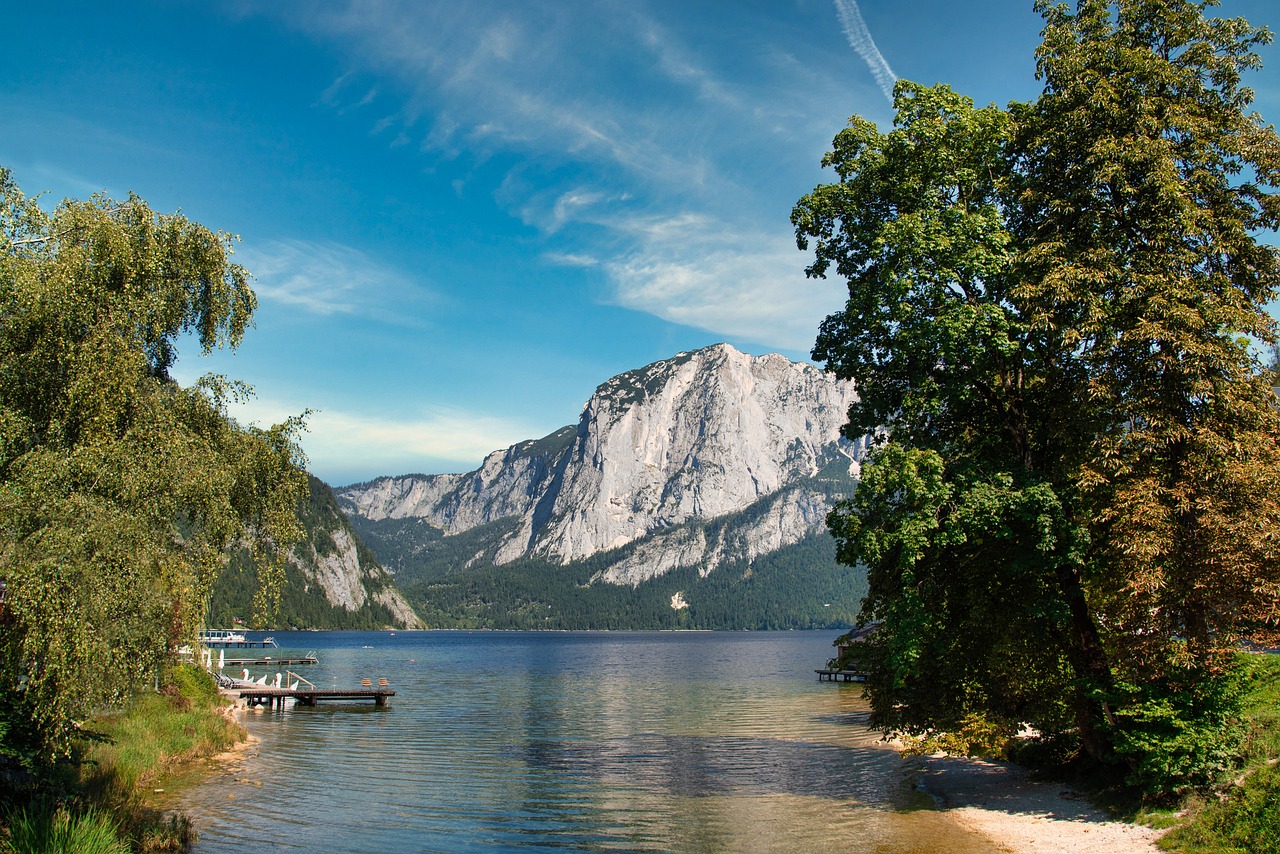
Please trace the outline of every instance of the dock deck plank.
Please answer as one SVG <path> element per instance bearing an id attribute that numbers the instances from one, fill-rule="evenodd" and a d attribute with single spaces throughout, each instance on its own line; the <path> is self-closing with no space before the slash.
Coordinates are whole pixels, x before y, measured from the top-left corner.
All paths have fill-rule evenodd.
<path id="1" fill-rule="evenodd" d="M 225 667 L 263 666 L 280 665 L 291 665 L 314 664 L 318 663 L 318 659 L 313 656 L 276 657 L 266 656 L 255 658 L 224 657 L 220 660 Z"/>
<path id="2" fill-rule="evenodd" d="M 371 699 L 379 706 L 384 706 L 389 698 L 395 695 L 395 691 L 387 687 L 346 689 L 290 688 L 267 686 L 241 686 L 232 690 L 251 705 L 276 705 L 282 707 L 285 699 L 294 699 L 298 705 L 316 706 L 320 700 L 366 700 Z"/>

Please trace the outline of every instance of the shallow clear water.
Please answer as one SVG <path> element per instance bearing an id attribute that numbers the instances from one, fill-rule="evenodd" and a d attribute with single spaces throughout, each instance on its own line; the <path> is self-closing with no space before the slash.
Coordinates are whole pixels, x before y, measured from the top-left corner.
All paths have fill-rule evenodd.
<path id="1" fill-rule="evenodd" d="M 259 743 L 172 797 L 191 815 L 200 834 L 196 854 L 251 850 L 419 852 L 578 851 L 986 853 L 996 849 L 956 828 L 911 789 L 902 762 L 864 728 L 865 710 L 858 686 L 817 682 L 814 672 L 831 654 L 832 632 L 674 633 L 339 632 L 276 634 L 281 654 L 315 652 L 319 665 L 292 668 L 321 687 L 356 687 L 361 677 L 386 677 L 398 694 L 386 708 L 342 703 L 250 713 L 244 721 Z"/>

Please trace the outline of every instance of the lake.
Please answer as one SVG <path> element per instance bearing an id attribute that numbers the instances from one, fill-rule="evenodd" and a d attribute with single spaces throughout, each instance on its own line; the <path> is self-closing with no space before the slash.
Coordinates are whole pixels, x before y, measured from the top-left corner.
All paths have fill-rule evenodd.
<path id="1" fill-rule="evenodd" d="M 401 632 L 276 633 L 277 655 L 315 653 L 320 664 L 293 668 L 320 687 L 358 687 L 361 678 L 387 678 L 397 694 L 386 708 L 345 703 L 249 712 L 243 719 L 258 743 L 237 760 L 215 766 L 199 781 L 167 796 L 190 813 L 200 834 L 195 854 L 256 850 L 408 852 L 837 852 L 987 854 L 997 849 L 958 828 L 910 786 L 909 768 L 865 728 L 866 707 L 859 686 L 818 682 L 814 673 L 833 654 L 834 632 L 643 633 Z"/>

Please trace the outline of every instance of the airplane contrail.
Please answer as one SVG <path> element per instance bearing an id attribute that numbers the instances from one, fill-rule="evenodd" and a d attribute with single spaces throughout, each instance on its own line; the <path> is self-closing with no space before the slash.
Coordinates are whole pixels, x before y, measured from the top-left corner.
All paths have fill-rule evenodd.
<path id="1" fill-rule="evenodd" d="M 866 62 L 883 93 L 891 102 L 893 97 L 893 87 L 898 79 L 877 47 L 865 23 L 856 0 L 834 0 L 836 10 L 846 37 L 851 46 Z"/>

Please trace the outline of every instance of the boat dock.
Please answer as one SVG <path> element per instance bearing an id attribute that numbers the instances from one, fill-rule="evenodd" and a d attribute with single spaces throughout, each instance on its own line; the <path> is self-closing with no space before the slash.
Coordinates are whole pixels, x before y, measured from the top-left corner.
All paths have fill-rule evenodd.
<path id="1" fill-rule="evenodd" d="M 322 700 L 364 701 L 372 699 L 377 706 L 385 706 L 389 697 L 395 696 L 395 691 L 387 687 L 364 687 L 353 689 L 322 689 L 314 687 L 300 688 L 290 688 L 258 685 L 232 689 L 240 698 L 244 699 L 249 707 L 261 705 L 270 707 L 283 708 L 285 699 L 294 699 L 298 705 L 315 706 Z"/>
<path id="2" fill-rule="evenodd" d="M 386 705 L 389 698 L 395 695 L 386 678 L 378 678 L 376 686 L 371 678 L 365 677 L 360 680 L 360 687 L 351 689 L 321 688 L 291 671 L 286 671 L 288 680 L 282 682 L 282 674 L 277 674 L 274 684 L 267 684 L 264 676 L 260 682 L 217 676 L 220 687 L 225 694 L 242 698 L 248 707 L 263 706 L 283 709 L 286 699 L 293 699 L 297 705 L 316 706 L 322 700 L 362 701 L 371 700 L 379 707 Z"/>
<path id="3" fill-rule="evenodd" d="M 264 666 L 283 665 L 309 665 L 318 663 L 318 659 L 314 655 L 295 657 L 275 657 L 267 656 L 258 658 L 220 657 L 219 664 L 229 667 Z"/>
<path id="4" fill-rule="evenodd" d="M 819 681 L 866 682 L 866 672 L 858 671 L 844 669 L 840 670 L 829 668 L 815 669 L 815 672 L 818 676 Z"/>
<path id="5" fill-rule="evenodd" d="M 199 641 L 203 646 L 211 648 L 274 648 L 278 646 L 274 638 L 267 637 L 261 640 L 229 639 L 213 639 L 203 638 Z"/>

